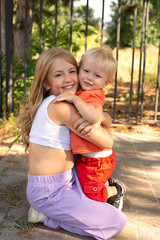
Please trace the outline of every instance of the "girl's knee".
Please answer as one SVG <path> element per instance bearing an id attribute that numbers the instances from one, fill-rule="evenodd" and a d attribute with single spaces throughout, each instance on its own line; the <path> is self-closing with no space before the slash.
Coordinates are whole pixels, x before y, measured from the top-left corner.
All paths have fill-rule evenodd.
<path id="1" fill-rule="evenodd" d="M 127 222 L 127 218 L 125 214 L 122 212 L 121 211 L 118 219 L 117 217 L 117 234 L 119 234 L 124 228 Z"/>

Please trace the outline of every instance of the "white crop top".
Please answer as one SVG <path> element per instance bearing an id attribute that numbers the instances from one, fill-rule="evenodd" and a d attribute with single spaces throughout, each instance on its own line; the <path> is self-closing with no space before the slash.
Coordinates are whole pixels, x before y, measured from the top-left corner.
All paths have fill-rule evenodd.
<path id="1" fill-rule="evenodd" d="M 48 107 L 52 100 L 53 100 L 57 97 L 53 95 L 51 95 L 42 101 L 42 102 L 36 113 L 35 117 L 32 124 L 31 130 L 29 136 L 29 142 L 35 143 L 41 145 L 48 147 L 65 150 L 71 150 L 70 139 L 70 135 L 69 130 L 66 126 L 62 125 L 63 126 L 57 125 L 51 121 L 47 113 L 47 111 Z"/>

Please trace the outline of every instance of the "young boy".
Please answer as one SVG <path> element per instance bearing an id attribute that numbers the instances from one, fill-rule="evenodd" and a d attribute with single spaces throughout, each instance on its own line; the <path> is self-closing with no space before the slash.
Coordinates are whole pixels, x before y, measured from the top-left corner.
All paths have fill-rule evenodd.
<path id="1" fill-rule="evenodd" d="M 57 97 L 57 101 L 65 100 L 75 105 L 80 114 L 86 121 L 83 120 L 77 123 L 75 127 L 83 134 L 91 129 L 90 127 L 87 128 L 88 123 L 92 124 L 96 124 L 100 122 L 107 128 L 109 128 L 111 124 L 111 118 L 106 114 L 106 120 L 101 120 L 104 102 L 105 102 L 105 93 L 103 89 L 110 83 L 116 71 L 117 63 L 110 48 L 106 47 L 97 47 L 88 50 L 84 53 L 81 59 L 79 69 L 79 76 L 80 90 L 74 95 L 65 93 Z M 71 131 L 71 146 L 73 154 L 78 154 L 77 163 L 77 167 L 80 184 L 86 196 L 92 199 L 99 201 L 108 202 L 121 210 L 123 206 L 123 197 L 125 190 L 125 185 L 116 180 L 112 180 L 110 177 L 115 167 L 116 161 L 115 153 L 113 149 L 102 149 L 75 134 Z"/>

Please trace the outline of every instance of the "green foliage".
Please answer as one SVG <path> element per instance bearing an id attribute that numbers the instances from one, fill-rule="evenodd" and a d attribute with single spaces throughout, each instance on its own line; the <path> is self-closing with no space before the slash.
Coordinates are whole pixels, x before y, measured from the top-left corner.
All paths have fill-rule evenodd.
<path id="1" fill-rule="evenodd" d="M 7 228 L 7 225 L 1 224 L 0 225 L 0 232 L 3 228 Z"/>
<path id="2" fill-rule="evenodd" d="M 75 56 L 78 50 L 80 50 L 81 46 L 84 45 L 85 41 L 86 22 L 86 18 L 85 13 L 86 9 L 85 5 L 80 7 L 74 8 L 72 31 L 72 52 Z M 60 2 L 58 6 L 57 33 L 57 46 L 69 50 L 70 34 L 70 10 L 68 6 L 62 6 L 64 5 Z M 55 24 L 54 13 L 55 9 L 53 7 L 53 3 L 50 7 L 48 6 L 44 9 L 44 13 L 42 19 L 42 51 L 49 48 L 53 47 L 54 45 Z M 93 35 L 97 35 L 97 31 L 100 31 L 100 20 L 94 18 L 94 13 L 93 9 L 89 9 L 88 18 L 88 36 Z M 39 40 L 39 22 L 34 22 L 32 32 L 32 54 L 35 54 L 34 55 L 38 52 Z"/>
<path id="3" fill-rule="evenodd" d="M 31 49 L 32 56 L 28 54 L 26 88 L 29 89 L 32 83 L 35 69 L 36 62 L 39 56 L 39 42 L 40 2 L 39 0 L 30 0 L 29 3 L 32 7 L 33 11 L 32 44 Z M 85 44 L 86 20 L 86 6 L 81 6 L 79 7 L 74 7 L 73 14 L 72 39 L 72 52 L 78 61 Z M 54 46 L 55 22 L 55 0 L 44 0 L 43 3 L 42 32 L 42 51 Z M 121 17 L 120 48 L 128 47 L 132 47 L 133 41 L 133 31 L 134 9 L 135 0 L 122 0 Z M 62 0 L 58 2 L 57 46 L 69 50 L 70 34 L 70 0 L 64 1 Z M 17 60 L 16 55 L 13 58 L 13 80 L 14 86 L 13 90 L 14 108 L 14 113 L 16 116 L 19 112 L 19 109 L 22 103 L 24 95 L 24 59 Z M 148 31 L 148 43 L 157 44 L 158 34 L 160 34 L 160 5 L 158 0 L 150 0 L 149 26 Z M 94 18 L 94 10 L 89 7 L 88 16 L 88 37 L 87 48 L 100 45 L 100 18 Z M 106 28 L 109 35 L 109 38 L 106 43 L 110 45 L 112 48 L 116 47 L 117 21 L 118 18 L 117 3 L 112 2 L 111 7 L 112 11 L 111 22 L 106 25 Z M 136 30 L 136 47 L 140 48 L 140 42 L 142 19 L 142 12 L 143 0 L 138 0 L 138 6 Z M 2 71 L 1 77 L 2 81 L 2 95 L 3 113 L 5 110 L 6 86 L 5 65 L 5 56 L 1 55 Z M 17 0 L 14 0 L 14 20 L 15 18 L 17 4 Z M 27 90 L 26 96 L 28 94 Z"/>
<path id="4" fill-rule="evenodd" d="M 153 44 L 158 46 L 158 42 L 157 40 L 159 36 L 160 38 L 160 1 L 158 0 L 150 0 L 150 7 L 149 20 L 150 18 L 149 25 L 148 42 L 151 43 L 149 42 L 153 43 Z"/>
<path id="5" fill-rule="evenodd" d="M 96 29 L 100 29 L 100 18 L 95 18 L 94 15 L 94 10 L 91 8 L 89 8 L 88 11 L 88 24 L 89 26 L 93 26 Z M 82 6 L 75 8 L 75 18 L 79 18 L 84 20 L 85 22 L 86 18 L 86 5 L 82 5 Z"/>
<path id="6" fill-rule="evenodd" d="M 14 108 L 14 112 L 17 116 L 18 115 L 20 107 L 24 97 L 24 63 L 22 59 L 18 60 L 14 56 L 13 63 L 13 79 L 14 85 L 13 90 Z M 36 60 L 34 59 L 27 63 L 27 72 L 26 85 L 26 89 L 27 89 L 31 86 L 33 79 L 34 72 L 35 70 Z"/>
<path id="7" fill-rule="evenodd" d="M 23 59 L 18 60 L 14 55 L 13 57 L 13 62 L 12 60 L 13 65 L 12 69 L 13 85 L 13 94 L 14 104 L 13 108 L 14 110 L 14 114 L 17 115 L 19 113 L 19 109 L 22 101 L 24 97 L 24 63 Z M 5 110 L 6 106 L 5 104 L 6 100 L 6 82 L 5 63 L 5 55 L 3 54 L 1 54 L 1 60 L 2 68 L 1 72 L 2 88 L 2 109 L 5 114 Z M 28 76 L 26 80 L 26 85 L 27 89 L 31 86 L 35 69 L 36 60 L 34 59 L 27 63 L 27 74 Z"/>
<path id="8" fill-rule="evenodd" d="M 135 1 L 133 0 L 129 0 L 131 1 L 122 1 L 121 8 L 121 12 L 120 33 L 120 48 L 128 47 L 132 47 L 133 43 L 133 35 L 134 15 Z M 148 41 L 147 39 L 148 44 L 152 44 L 157 45 L 158 43 L 158 37 L 160 34 L 160 15 L 158 11 L 160 12 L 160 6 L 159 1 L 153 0 L 150 1 L 149 9 L 149 13 L 148 34 Z M 117 27 L 118 11 L 118 7 L 117 3 L 113 2 L 112 1 L 111 6 L 112 13 L 111 18 L 113 20 L 106 25 L 107 31 L 109 35 L 109 39 L 106 42 L 106 44 L 109 44 L 112 48 L 116 47 Z M 136 32 L 135 41 L 135 45 L 138 49 L 140 46 L 141 37 L 141 33 L 143 6 L 143 0 L 139 0 L 138 2 L 137 13 Z"/>
<path id="9" fill-rule="evenodd" d="M 12 199 L 13 201 L 14 196 L 13 192 L 10 190 L 8 190 L 7 193 L 7 198 L 6 198 L 9 203 L 12 204 Z"/>
<path id="10" fill-rule="evenodd" d="M 20 107 L 23 101 L 24 95 L 24 81 L 26 81 L 26 89 L 28 90 L 31 85 L 33 81 L 34 74 L 36 62 L 39 56 L 39 28 L 40 16 L 39 12 L 40 6 L 40 0 L 30 0 L 29 3 L 33 10 L 32 42 L 31 48 L 28 50 L 27 57 L 27 77 L 28 78 L 24 79 L 24 59 L 19 59 L 15 56 L 13 56 L 13 66 L 12 70 L 13 74 L 13 93 L 14 105 L 13 107 L 15 115 L 18 115 Z M 55 5 L 53 0 L 44 0 L 43 3 L 42 28 L 42 42 L 41 51 L 50 48 L 54 46 L 55 22 Z M 69 0 L 65 1 L 59 1 L 58 4 L 57 42 L 57 46 L 69 50 L 70 34 L 70 1 Z M 74 8 L 73 15 L 72 38 L 72 54 L 76 57 L 78 51 L 80 51 L 81 47 L 85 45 L 86 17 L 86 6 L 81 6 L 83 7 Z M 94 13 L 93 9 L 89 9 L 88 17 L 88 41 L 95 42 L 95 44 L 99 41 L 100 31 L 100 26 L 99 19 L 94 19 Z M 6 92 L 5 60 L 5 56 L 3 54 L 1 58 L 2 66 L 2 71 L 1 75 L 2 81 L 2 98 L 3 112 L 5 112 Z M 17 0 L 14 0 L 13 4 L 14 4 L 13 18 L 15 23 L 15 18 L 17 6 Z M 89 39 L 90 35 L 92 40 Z M 26 97 L 28 94 L 27 90 Z"/>

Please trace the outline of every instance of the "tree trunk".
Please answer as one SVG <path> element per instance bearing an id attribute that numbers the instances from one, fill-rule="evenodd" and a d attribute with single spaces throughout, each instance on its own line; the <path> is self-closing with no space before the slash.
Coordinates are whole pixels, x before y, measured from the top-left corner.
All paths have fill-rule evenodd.
<path id="1" fill-rule="evenodd" d="M 16 19 L 14 27 L 14 34 L 13 32 L 14 40 L 14 45 L 13 52 L 18 58 L 19 59 L 24 57 L 25 47 L 27 47 L 27 51 L 28 51 L 32 41 L 32 25 L 33 21 L 32 14 L 32 10 L 29 3 L 27 10 L 28 8 L 27 16 L 28 14 L 27 23 L 27 43 L 25 43 L 25 0 L 18 0 L 17 5 L 16 15 Z"/>
<path id="2" fill-rule="evenodd" d="M 1 39 L 1 49 L 2 53 L 6 54 L 5 53 L 5 1 L 1 1 L 1 37 L 0 35 Z"/>

